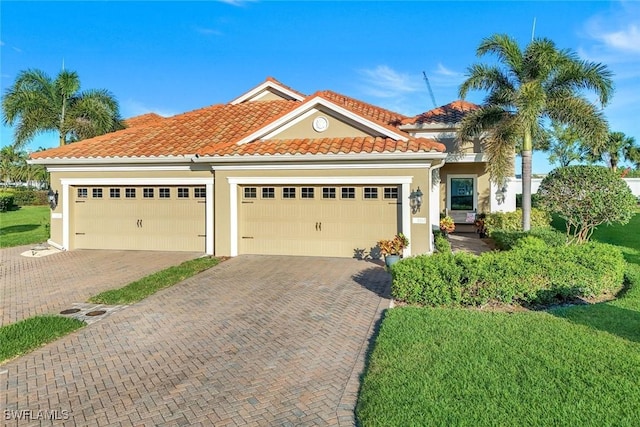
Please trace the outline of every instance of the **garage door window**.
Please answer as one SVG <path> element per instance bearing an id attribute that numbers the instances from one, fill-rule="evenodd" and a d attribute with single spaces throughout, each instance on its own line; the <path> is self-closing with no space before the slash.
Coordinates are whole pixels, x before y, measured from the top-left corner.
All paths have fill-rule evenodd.
<path id="1" fill-rule="evenodd" d="M 286 199 L 295 199 L 296 195 L 296 191 L 295 187 L 284 187 L 283 190 L 283 198 Z"/>
<path id="2" fill-rule="evenodd" d="M 92 197 L 95 198 L 102 198 L 103 195 L 102 188 L 93 188 L 92 191 Z"/>
<path id="3" fill-rule="evenodd" d="M 396 187 L 388 187 L 384 188 L 384 199 L 398 199 L 398 188 Z"/>
<path id="4" fill-rule="evenodd" d="M 275 188 L 273 187 L 266 187 L 262 188 L 262 198 L 265 199 L 274 199 L 275 197 Z"/>
<path id="5" fill-rule="evenodd" d="M 257 197 L 257 189 L 254 187 L 248 187 L 244 188 L 244 198 L 247 199 L 256 199 Z"/>
<path id="6" fill-rule="evenodd" d="M 313 199 L 314 197 L 314 188 L 312 187 L 302 187 L 301 190 L 301 198 L 304 199 Z"/>
<path id="7" fill-rule="evenodd" d="M 364 199 L 370 199 L 368 200 L 374 199 L 378 199 L 378 188 L 374 187 L 365 187 L 364 190 Z"/>
<path id="8" fill-rule="evenodd" d="M 330 187 L 324 187 L 323 190 L 323 199 L 336 199 L 336 188 Z"/>
<path id="9" fill-rule="evenodd" d="M 178 187 L 178 198 L 189 198 L 189 188 L 184 188 L 180 187 L 179 189 Z"/>
<path id="10" fill-rule="evenodd" d="M 125 198 L 136 198 L 136 189 L 134 188 L 126 188 L 125 191 Z"/>
<path id="11" fill-rule="evenodd" d="M 77 197 L 80 198 L 87 198 L 88 196 L 88 192 L 87 188 L 78 188 L 77 191 Z"/>
<path id="12" fill-rule="evenodd" d="M 164 199 L 170 198 L 170 189 L 168 188 L 159 188 L 159 198 Z"/>
<path id="13" fill-rule="evenodd" d="M 197 198 L 206 198 L 206 189 L 204 188 L 195 188 L 194 191 L 194 197 Z"/>
<path id="14" fill-rule="evenodd" d="M 342 199 L 355 199 L 355 188 L 353 187 L 345 187 L 341 189 L 341 195 Z"/>
<path id="15" fill-rule="evenodd" d="M 120 189 L 118 188 L 110 188 L 110 198 L 120 198 Z"/>
<path id="16" fill-rule="evenodd" d="M 144 188 L 143 191 L 143 198 L 153 198 L 154 196 L 154 189 L 152 188 Z"/>

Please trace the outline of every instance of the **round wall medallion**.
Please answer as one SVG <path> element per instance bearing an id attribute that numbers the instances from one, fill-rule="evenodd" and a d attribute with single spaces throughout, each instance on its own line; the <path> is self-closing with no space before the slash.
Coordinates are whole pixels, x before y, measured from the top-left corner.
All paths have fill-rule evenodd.
<path id="1" fill-rule="evenodd" d="M 321 132 L 325 131 L 328 127 L 329 123 L 327 118 L 320 116 L 321 117 L 316 117 L 313 121 L 312 125 L 314 130 L 318 132 Z"/>

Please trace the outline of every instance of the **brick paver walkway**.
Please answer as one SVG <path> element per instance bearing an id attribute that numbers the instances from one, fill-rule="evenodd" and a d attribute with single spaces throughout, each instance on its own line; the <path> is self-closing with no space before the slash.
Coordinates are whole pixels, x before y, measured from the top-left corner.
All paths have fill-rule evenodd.
<path id="1" fill-rule="evenodd" d="M 388 302 L 389 275 L 378 265 L 351 259 L 265 256 L 239 256 L 129 307 L 38 350 L 0 366 L 7 371 L 0 378 L 0 408 L 35 415 L 40 411 L 53 411 L 60 418 L 69 417 L 56 423 L 72 426 L 184 425 L 221 426 L 251 425 L 258 426 L 299 426 L 354 425 L 353 412 L 366 351 L 377 321 Z M 39 421 L 23 422 L 18 425 L 40 425 Z"/>
<path id="2" fill-rule="evenodd" d="M 57 313 L 77 302 L 85 302 L 88 298 L 105 290 L 120 287 L 154 272 L 196 257 L 198 253 L 180 252 L 116 251 L 96 250 L 80 250 L 58 253 L 39 258 L 22 257 L 21 253 L 30 249 L 33 245 L 0 249 L 0 326 L 15 322 L 38 314 Z"/>

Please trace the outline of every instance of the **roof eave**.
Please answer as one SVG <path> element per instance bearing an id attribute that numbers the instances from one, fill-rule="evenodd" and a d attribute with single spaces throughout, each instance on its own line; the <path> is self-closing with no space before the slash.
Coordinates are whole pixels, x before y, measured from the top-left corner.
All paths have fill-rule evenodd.
<path id="1" fill-rule="evenodd" d="M 436 151 L 429 151 L 427 152 L 403 152 L 399 153 L 395 152 L 385 153 L 348 153 L 312 154 L 252 155 L 214 156 L 201 156 L 192 158 L 194 163 L 217 163 L 221 164 L 230 163 L 243 163 L 271 161 L 285 162 L 306 161 L 310 162 L 331 161 L 349 161 L 360 160 L 364 161 L 377 160 L 377 161 L 406 160 L 446 159 L 447 153 Z"/>
<path id="2" fill-rule="evenodd" d="M 188 154 L 190 155 L 168 156 L 155 156 L 133 157 L 99 157 L 57 158 L 39 158 L 26 160 L 30 164 L 55 165 L 88 164 L 112 164 L 116 163 L 121 164 L 129 164 L 134 163 L 138 164 L 177 163 L 190 163 L 195 156 L 195 154 Z"/>

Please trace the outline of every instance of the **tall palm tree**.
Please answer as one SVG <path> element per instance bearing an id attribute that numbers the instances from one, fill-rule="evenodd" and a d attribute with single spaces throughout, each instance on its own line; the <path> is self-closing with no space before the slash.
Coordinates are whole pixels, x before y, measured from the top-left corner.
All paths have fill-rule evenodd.
<path id="1" fill-rule="evenodd" d="M 622 132 L 610 132 L 605 145 L 601 147 L 583 147 L 588 161 L 593 162 L 603 161 L 612 171 L 617 171 L 619 162 L 623 159 L 635 163 L 639 161 L 638 154 L 638 148 L 635 144 L 635 139 L 626 135 Z"/>
<path id="2" fill-rule="evenodd" d="M 13 85 L 6 90 L 2 102 L 4 124 L 15 125 L 14 143 L 17 148 L 21 148 L 37 134 L 46 131 L 57 131 L 59 135 L 59 142 L 61 146 L 73 141 L 88 138 L 124 128 L 120 115 L 118 103 L 112 94 L 105 90 L 92 90 L 80 92 L 80 81 L 76 72 L 62 70 L 54 80 L 40 70 L 30 69 L 19 73 Z"/>
<path id="3" fill-rule="evenodd" d="M 475 64 L 469 67 L 467 78 L 460 87 L 459 92 L 463 99 L 470 90 L 489 91 L 481 108 L 467 115 L 459 131 L 459 138 L 465 139 L 484 134 L 484 149 L 488 159 L 488 168 L 493 182 L 502 186 L 511 170 L 511 160 L 516 149 L 521 147 L 523 195 L 523 230 L 530 230 L 531 198 L 531 176 L 533 141 L 543 133 L 543 124 L 546 119 L 570 126 L 581 134 L 583 140 L 596 147 L 602 146 L 607 138 L 608 126 L 601 111 L 583 95 L 583 90 L 591 90 L 596 94 L 602 107 L 608 102 L 613 91 L 612 74 L 605 65 L 581 60 L 576 54 L 569 50 L 559 50 L 550 39 L 534 39 L 523 51 L 514 39 L 506 35 L 493 35 L 481 41 L 477 51 L 478 57 L 493 53 L 499 60 L 497 65 Z"/>

